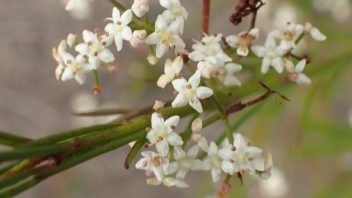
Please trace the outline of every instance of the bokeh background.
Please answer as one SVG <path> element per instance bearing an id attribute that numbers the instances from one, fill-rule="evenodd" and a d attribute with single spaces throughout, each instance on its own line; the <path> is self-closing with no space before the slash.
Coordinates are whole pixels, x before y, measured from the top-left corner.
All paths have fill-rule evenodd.
<path id="1" fill-rule="evenodd" d="M 302 23 L 310 21 L 329 37 L 325 43 L 316 43 L 308 40 L 300 47 L 311 55 L 315 67 L 325 68 L 313 76 L 313 84 L 308 87 L 293 86 L 288 89 L 281 90 L 292 102 L 279 104 L 270 99 L 250 120 L 240 127 L 240 131 L 250 138 L 254 143 L 272 151 L 276 167 L 270 180 L 263 182 L 247 179 L 244 186 L 240 186 L 239 181 L 234 182 L 234 195 L 238 197 L 352 197 L 352 97 L 352 19 L 352 2 L 348 0 L 270 0 L 260 11 L 257 23 L 262 30 L 261 43 L 267 31 L 281 27 L 288 21 Z M 55 62 L 51 57 L 51 48 L 59 43 L 69 33 L 81 33 L 83 29 L 103 28 L 103 19 L 111 15 L 111 7 L 108 1 L 100 0 L 93 1 L 90 16 L 85 19 L 78 20 L 65 11 L 63 2 L 56 0 L 0 0 L 0 129 L 35 138 L 78 127 L 107 122 L 114 117 L 92 118 L 79 118 L 72 116 L 72 112 L 98 109 L 108 107 L 141 107 L 152 104 L 155 99 L 167 99 L 173 90 L 159 91 L 152 82 L 161 70 L 161 65 L 153 66 L 147 65 L 145 59 L 147 52 L 142 48 L 136 50 L 126 46 L 123 52 L 116 54 L 118 65 L 118 72 L 110 74 L 106 71 L 100 71 L 104 93 L 96 96 L 91 91 L 92 77 L 82 87 L 73 81 L 65 83 L 56 81 L 54 77 Z M 128 150 L 128 146 L 92 160 L 51 178 L 19 196 L 23 198 L 38 197 L 166 197 L 212 197 L 217 186 L 212 185 L 208 174 L 195 173 L 187 179 L 193 188 L 182 189 L 146 186 L 144 172 L 132 169 L 127 171 L 123 167 L 123 161 Z M 237 33 L 243 30 L 242 26 L 234 27 L 227 21 L 236 1 L 214 0 L 211 17 L 211 32 Z M 201 0 L 187 0 L 183 1 L 190 14 L 185 30 L 185 38 L 190 46 L 192 38 L 199 38 L 200 33 Z M 161 10 L 155 0 L 150 1 L 156 5 L 152 10 L 152 18 Z M 210 134 L 218 132 L 218 128 L 223 126 L 219 123 L 206 131 Z M 121 1 L 124 5 L 129 6 L 131 1 Z"/>

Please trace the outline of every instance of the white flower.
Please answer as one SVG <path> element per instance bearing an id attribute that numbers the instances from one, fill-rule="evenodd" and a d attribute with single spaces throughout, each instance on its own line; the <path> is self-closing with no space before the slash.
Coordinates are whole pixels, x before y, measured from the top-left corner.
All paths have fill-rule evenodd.
<path id="1" fill-rule="evenodd" d="M 234 76 L 234 73 L 236 73 L 242 70 L 242 66 L 238 64 L 234 63 L 227 63 L 223 68 L 219 70 L 219 74 L 218 75 L 219 79 L 223 82 L 225 86 L 241 86 L 241 82 Z"/>
<path id="2" fill-rule="evenodd" d="M 253 41 L 257 39 L 259 36 L 259 30 L 258 28 L 254 28 L 247 32 L 241 32 L 240 34 L 236 35 L 231 35 L 227 37 L 226 36 L 226 41 L 229 46 L 233 48 L 237 48 L 237 54 L 241 56 L 247 56 L 249 53 L 249 48 Z"/>
<path id="3" fill-rule="evenodd" d="M 165 172 L 164 172 L 169 163 L 168 157 L 163 156 L 158 153 L 151 151 L 145 151 L 141 152 L 141 154 L 143 156 L 135 165 L 136 169 L 145 170 L 148 177 L 153 175 L 160 181 L 162 181 L 165 175 Z"/>
<path id="4" fill-rule="evenodd" d="M 174 48 L 176 51 L 181 50 L 185 48 L 185 44 L 183 40 L 179 37 L 178 32 L 179 30 L 176 28 L 169 27 L 167 22 L 164 18 L 159 16 L 156 21 L 155 26 L 155 31 L 146 38 L 146 43 L 152 45 L 156 45 L 156 58 L 160 58 L 166 53 L 169 48 Z"/>
<path id="5" fill-rule="evenodd" d="M 221 149 L 220 148 L 219 155 L 223 160 L 221 166 L 222 170 L 228 174 L 232 175 L 238 172 L 243 173 L 255 174 L 256 170 L 260 171 L 264 171 L 264 164 L 262 156 L 263 151 L 259 148 L 249 145 L 248 141 L 245 140 L 242 135 L 238 134 L 234 134 L 234 140 L 233 145 L 228 144 L 228 145 Z"/>
<path id="6" fill-rule="evenodd" d="M 209 97 L 213 95 L 213 90 L 207 87 L 203 86 L 198 87 L 200 83 L 200 79 L 201 77 L 199 71 L 196 71 L 190 78 L 187 82 L 184 78 L 178 79 L 173 80 L 172 82 L 173 86 L 178 93 L 176 97 L 172 103 L 172 107 L 176 108 L 178 107 L 182 107 L 188 104 L 199 113 L 202 113 L 203 111 L 202 105 L 199 99 L 204 99 Z"/>
<path id="7" fill-rule="evenodd" d="M 215 76 L 218 72 L 220 67 L 217 65 L 213 64 L 209 62 L 203 61 L 199 61 L 197 65 L 197 69 L 201 74 L 202 77 L 208 79 L 209 79 Z"/>
<path id="8" fill-rule="evenodd" d="M 73 57 L 72 55 L 67 53 L 64 57 L 64 60 L 66 64 L 66 66 L 63 72 L 61 77 L 62 81 L 65 81 L 70 80 L 74 78 L 79 84 L 83 84 L 85 81 L 85 74 L 87 71 L 85 67 L 84 66 L 84 60 L 82 56 Z"/>
<path id="9" fill-rule="evenodd" d="M 102 63 L 110 63 L 114 61 L 115 60 L 114 56 L 110 50 L 106 48 L 105 43 L 100 41 L 97 36 L 97 34 L 87 30 L 83 30 L 83 37 L 84 43 L 82 43 L 78 44 L 75 48 L 75 50 L 81 54 L 85 60 L 85 63 L 87 63 L 87 69 L 93 70 L 96 69 L 101 66 Z"/>
<path id="10" fill-rule="evenodd" d="M 176 57 L 174 61 L 173 61 L 169 59 L 166 60 L 164 70 L 164 74 L 160 76 L 157 82 L 157 85 L 162 88 L 166 88 L 164 87 L 173 80 L 181 71 L 183 67 L 183 59 L 181 56 L 177 56 L 179 57 Z"/>
<path id="11" fill-rule="evenodd" d="M 207 166 L 211 171 L 212 178 L 214 182 L 218 182 L 220 180 L 220 176 L 222 172 L 221 166 L 222 164 L 222 160 L 220 156 L 219 155 L 219 151 L 217 146 L 215 142 L 211 142 L 209 148 L 207 152 L 207 157 L 204 161 L 205 166 Z"/>
<path id="12" fill-rule="evenodd" d="M 64 55 L 65 57 L 67 53 L 66 50 L 66 46 L 67 48 L 66 41 L 64 40 L 62 40 L 59 45 L 57 49 L 55 48 L 52 49 L 52 54 L 53 58 L 57 61 L 58 65 L 55 70 L 55 76 L 57 80 L 60 80 L 61 78 L 61 76 L 66 66 L 66 64 L 64 60 Z"/>
<path id="13" fill-rule="evenodd" d="M 211 64 L 218 65 L 222 65 L 226 62 L 228 62 L 232 60 L 229 56 L 224 53 L 221 47 L 220 43 L 222 38 L 222 34 L 218 34 L 215 36 L 210 36 L 206 35 L 202 38 L 201 42 L 195 42 L 197 43 L 192 46 L 193 51 L 189 54 L 189 58 L 194 61 L 198 62 L 203 61 L 210 62 Z"/>
<path id="14" fill-rule="evenodd" d="M 72 16 L 77 19 L 85 19 L 91 15 L 91 4 L 90 6 L 92 0 L 68 0 L 68 1 L 65 8 L 66 11 L 69 11 Z"/>
<path id="15" fill-rule="evenodd" d="M 305 69 L 306 61 L 304 58 L 303 60 L 299 61 L 294 69 L 295 70 L 289 71 L 289 78 L 290 80 L 295 82 L 300 85 L 307 85 L 311 84 L 311 81 L 309 77 L 303 73 L 304 67 Z"/>
<path id="16" fill-rule="evenodd" d="M 134 12 L 136 16 L 141 17 L 146 13 L 149 11 L 149 0 L 134 0 L 134 1 L 131 8 L 133 12 Z"/>
<path id="17" fill-rule="evenodd" d="M 184 24 L 184 20 L 186 20 L 188 16 L 188 14 L 186 10 L 181 4 L 179 1 L 180 0 L 159 0 L 161 6 L 167 9 L 167 10 L 162 13 L 162 15 L 164 18 L 168 18 L 168 20 L 169 26 L 178 28 L 179 29 L 179 33 L 182 33 L 183 32 Z"/>
<path id="18" fill-rule="evenodd" d="M 304 31 L 304 29 L 303 25 L 299 24 L 291 23 L 287 23 L 284 30 L 279 31 L 275 31 L 271 32 L 269 36 L 272 36 L 280 40 L 280 46 L 281 46 L 283 50 L 288 50 L 296 47 L 296 43 L 297 39 L 301 36 Z"/>
<path id="19" fill-rule="evenodd" d="M 176 173 L 176 178 L 183 179 L 189 171 L 190 170 L 205 170 L 205 167 L 200 159 L 196 159 L 199 149 L 198 145 L 195 145 L 188 150 L 187 153 L 180 147 L 174 147 L 174 152 L 173 154 L 175 161 L 170 163 L 170 166 L 175 166 L 177 170 Z"/>
<path id="20" fill-rule="evenodd" d="M 328 38 L 325 35 L 320 32 L 320 30 L 315 27 L 313 27 L 311 23 L 307 22 L 306 24 L 305 22 L 304 30 L 307 32 L 309 32 L 313 39 L 319 41 L 324 41 Z"/>
<path id="21" fill-rule="evenodd" d="M 146 33 L 147 34 L 145 30 L 135 30 L 132 35 L 132 36 L 129 41 L 132 47 L 137 47 L 143 43 L 144 43 L 146 37 Z"/>
<path id="22" fill-rule="evenodd" d="M 284 68 L 284 63 L 282 57 L 284 55 L 287 53 L 287 50 L 284 50 L 281 46 L 277 46 L 275 40 L 272 36 L 268 36 L 267 38 L 264 46 L 252 46 L 252 51 L 259 57 L 263 58 L 261 68 L 261 72 L 266 74 L 271 66 L 279 73 L 282 73 Z"/>
<path id="23" fill-rule="evenodd" d="M 105 26 L 105 30 L 108 34 L 109 36 L 113 37 L 118 51 L 122 50 L 123 44 L 123 40 L 129 41 L 130 40 L 132 35 L 132 31 L 130 27 L 128 25 L 132 20 L 133 15 L 131 10 L 129 9 L 125 11 L 122 15 L 120 15 L 120 11 L 115 7 L 114 6 L 112 14 L 112 18 L 108 18 L 108 20 L 113 21 Z"/>
<path id="24" fill-rule="evenodd" d="M 149 141 L 151 145 L 156 145 L 156 150 L 163 156 L 167 156 L 169 152 L 169 144 L 173 146 L 179 146 L 183 144 L 182 138 L 174 131 L 179 122 L 180 118 L 179 116 L 173 116 L 169 118 L 165 121 L 164 120 L 158 113 L 153 113 L 152 116 L 151 121 L 151 125 L 152 129 L 148 132 L 147 136 L 146 136 Z"/>

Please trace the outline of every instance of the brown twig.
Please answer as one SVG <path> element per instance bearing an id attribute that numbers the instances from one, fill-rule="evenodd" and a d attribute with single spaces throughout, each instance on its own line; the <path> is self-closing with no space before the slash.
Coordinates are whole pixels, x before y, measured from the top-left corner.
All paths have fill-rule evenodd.
<path id="1" fill-rule="evenodd" d="M 280 93 L 276 91 L 271 89 L 266 85 L 262 82 L 260 82 L 258 83 L 268 91 L 264 94 L 254 99 L 244 103 L 242 102 L 237 102 L 233 104 L 230 104 L 226 110 L 227 115 L 228 114 L 240 111 L 245 108 L 256 104 L 261 102 L 268 98 L 268 97 L 277 95 L 283 99 L 287 101 L 290 101 L 287 97 Z"/>
<path id="2" fill-rule="evenodd" d="M 202 34 L 208 34 L 209 32 L 209 25 L 210 9 L 210 5 L 211 7 L 210 2 L 211 4 L 210 0 L 203 0 L 203 12 L 202 29 Z"/>

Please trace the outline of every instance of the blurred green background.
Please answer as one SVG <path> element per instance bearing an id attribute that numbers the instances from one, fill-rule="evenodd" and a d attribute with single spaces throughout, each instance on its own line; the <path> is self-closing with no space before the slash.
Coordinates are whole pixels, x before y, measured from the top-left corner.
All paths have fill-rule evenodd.
<path id="1" fill-rule="evenodd" d="M 243 187 L 234 179 L 233 190 L 235 197 L 245 197 L 352 197 L 352 54 L 352 0 L 267 0 L 265 6 L 260 10 L 257 23 L 262 31 L 258 43 L 262 43 L 268 31 L 282 27 L 288 21 L 300 23 L 310 21 L 328 36 L 328 40 L 322 43 L 314 42 L 308 38 L 299 48 L 312 57 L 312 63 L 306 67 L 316 71 L 312 76 L 313 82 L 309 87 L 288 86 L 277 88 L 292 101 L 280 103 L 270 99 L 258 108 L 253 116 L 240 127 L 239 131 L 252 140 L 254 144 L 272 151 L 275 165 L 272 179 L 262 182 L 246 177 Z M 105 71 L 101 71 L 103 94 L 96 96 L 91 92 L 92 77 L 82 87 L 73 81 L 65 83 L 56 81 L 54 77 L 55 62 L 51 57 L 51 48 L 56 45 L 70 32 L 79 34 L 84 29 L 103 28 L 103 19 L 111 15 L 111 7 L 107 0 L 94 0 L 91 16 L 83 20 L 74 20 L 64 9 L 63 3 L 56 0 L 0 0 L 0 129 L 35 138 L 73 128 L 109 121 L 113 117 L 93 118 L 79 118 L 71 116 L 71 112 L 121 106 L 140 107 L 153 104 L 154 99 L 170 99 L 171 89 L 162 91 L 156 88 L 154 81 L 161 72 L 161 64 L 154 66 L 147 65 L 145 59 L 147 52 L 144 48 L 136 49 L 125 47 L 123 52 L 116 54 L 118 65 L 118 72 L 112 75 Z M 126 171 L 123 167 L 123 160 L 129 148 L 125 147 L 90 161 L 54 177 L 19 196 L 20 197 L 165 197 L 212 197 L 218 186 L 214 186 L 211 182 L 209 174 L 195 173 L 186 179 L 193 188 L 182 189 L 146 186 L 144 173 L 133 169 Z M 211 33 L 222 33 L 226 35 L 243 31 L 248 26 L 233 26 L 227 21 L 237 1 L 213 0 L 211 19 Z M 199 39 L 202 0 L 182 0 L 190 15 L 186 25 L 184 38 L 190 48 L 192 39 Z M 221 122 L 207 129 L 205 133 L 211 137 L 222 127 Z M 161 8 L 152 0 L 153 5 L 151 17 L 155 17 Z M 247 66 L 259 70 L 259 61 Z M 247 110 L 234 116 L 233 120 L 244 114 Z M 121 1 L 124 5 L 129 6 L 131 1 Z"/>

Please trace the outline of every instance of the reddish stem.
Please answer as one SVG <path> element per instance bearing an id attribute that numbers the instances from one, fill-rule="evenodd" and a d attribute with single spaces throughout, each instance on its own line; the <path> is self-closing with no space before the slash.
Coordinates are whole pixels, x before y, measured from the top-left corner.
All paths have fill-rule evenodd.
<path id="1" fill-rule="evenodd" d="M 202 29 L 202 33 L 208 34 L 209 32 L 209 26 L 210 10 L 210 0 L 203 0 L 203 14 Z"/>

